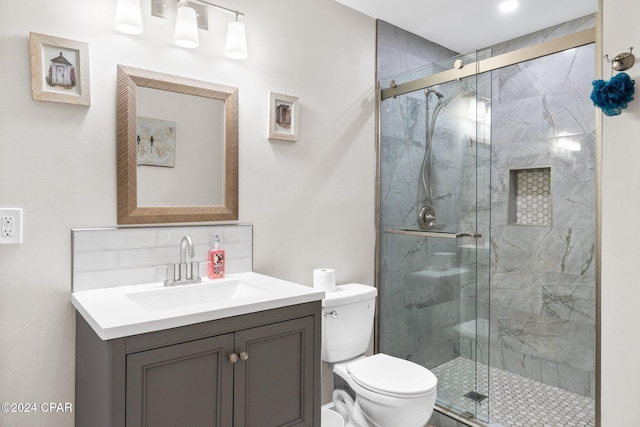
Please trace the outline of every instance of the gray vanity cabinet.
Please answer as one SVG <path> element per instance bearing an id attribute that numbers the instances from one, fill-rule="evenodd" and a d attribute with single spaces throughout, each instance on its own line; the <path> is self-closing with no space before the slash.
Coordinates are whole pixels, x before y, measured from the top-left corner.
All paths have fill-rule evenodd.
<path id="1" fill-rule="evenodd" d="M 321 302 L 313 302 L 161 331 L 106 341 L 101 341 L 81 316 L 77 315 L 76 384 L 76 427 L 173 427 L 177 426 L 238 427 L 320 426 L 320 350 Z"/>
<path id="2" fill-rule="evenodd" d="M 233 334 L 224 335 L 145 351 L 127 355 L 126 426 L 233 426 L 233 366 L 224 356 L 234 352 Z"/>

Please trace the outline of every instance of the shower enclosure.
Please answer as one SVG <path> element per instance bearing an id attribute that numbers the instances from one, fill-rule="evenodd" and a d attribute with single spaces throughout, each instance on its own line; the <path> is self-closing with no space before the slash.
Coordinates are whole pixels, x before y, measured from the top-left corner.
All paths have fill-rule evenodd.
<path id="1" fill-rule="evenodd" d="M 595 364 L 595 115 L 588 96 L 596 64 L 593 44 L 568 40 L 575 48 L 557 49 L 532 59 L 486 69 L 494 57 L 491 50 L 453 56 L 409 72 L 385 77 L 381 87 L 379 148 L 378 287 L 380 292 L 376 343 L 379 351 L 420 363 L 438 376 L 438 409 L 468 423 L 497 426 L 565 426 L 574 421 L 594 426 Z M 580 41 L 594 36 L 582 31 Z"/>

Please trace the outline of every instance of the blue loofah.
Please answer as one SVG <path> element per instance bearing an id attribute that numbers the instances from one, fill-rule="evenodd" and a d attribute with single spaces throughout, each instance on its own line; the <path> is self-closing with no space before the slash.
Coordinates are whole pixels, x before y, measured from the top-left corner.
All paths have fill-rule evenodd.
<path id="1" fill-rule="evenodd" d="M 608 116 L 613 116 L 621 114 L 623 108 L 627 108 L 629 102 L 633 100 L 635 82 L 625 72 L 614 75 L 610 80 L 606 82 L 602 80 L 596 80 L 592 82 L 593 90 L 590 97 L 596 107 L 601 108 L 604 114 Z"/>

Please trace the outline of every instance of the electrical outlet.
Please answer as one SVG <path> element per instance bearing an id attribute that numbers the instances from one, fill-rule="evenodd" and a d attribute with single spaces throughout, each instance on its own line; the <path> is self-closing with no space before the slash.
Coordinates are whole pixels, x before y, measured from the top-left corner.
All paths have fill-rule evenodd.
<path id="1" fill-rule="evenodd" d="M 1 232 L 2 237 L 11 237 L 15 235 L 15 216 L 2 216 L 1 219 L 0 234 Z"/>
<path id="2" fill-rule="evenodd" d="M 7 244 L 22 244 L 22 208 L 0 208 L 0 245 Z"/>

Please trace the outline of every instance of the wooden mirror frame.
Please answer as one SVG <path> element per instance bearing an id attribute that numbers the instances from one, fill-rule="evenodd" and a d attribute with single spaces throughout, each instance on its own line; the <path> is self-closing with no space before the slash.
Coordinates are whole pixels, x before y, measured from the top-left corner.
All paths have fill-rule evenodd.
<path id="1" fill-rule="evenodd" d="M 117 174 L 118 224 L 138 224 L 221 221 L 238 219 L 238 88 L 119 65 L 117 71 Z M 148 206 L 141 207 L 137 205 L 137 87 L 143 87 L 220 100 L 224 101 L 225 145 L 225 165 L 224 204 L 205 206 Z"/>

